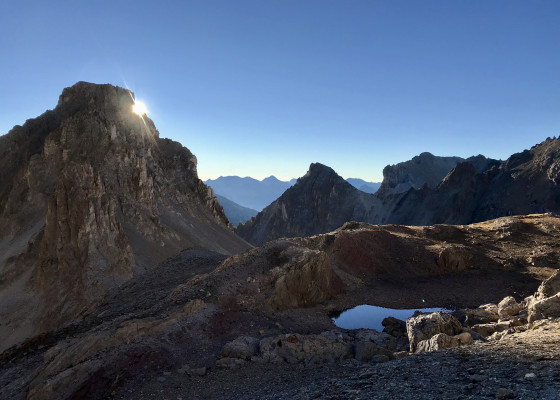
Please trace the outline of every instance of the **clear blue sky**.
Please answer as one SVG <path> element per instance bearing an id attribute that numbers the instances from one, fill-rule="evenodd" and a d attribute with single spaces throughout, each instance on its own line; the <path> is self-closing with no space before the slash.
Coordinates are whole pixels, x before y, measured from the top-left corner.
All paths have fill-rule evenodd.
<path id="1" fill-rule="evenodd" d="M 312 161 L 327 164 L 343 176 L 379 182 L 383 166 L 403 161 L 426 150 L 437 155 L 480 155 L 503 159 L 560 132 L 560 1 L 521 0 L 357 1 L 302 0 L 146 1 L 10 1 L 3 1 L 0 13 L 0 133 L 7 133 L 12 127 L 55 107 L 61 90 L 81 80 L 130 87 L 147 105 L 161 135 L 181 142 L 197 156 L 201 179 L 233 175 L 287 179 L 303 175 Z"/>

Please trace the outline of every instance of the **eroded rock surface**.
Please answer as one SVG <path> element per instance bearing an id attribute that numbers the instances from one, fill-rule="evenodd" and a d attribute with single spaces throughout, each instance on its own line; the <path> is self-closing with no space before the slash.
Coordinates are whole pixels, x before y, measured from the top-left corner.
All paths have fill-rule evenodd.
<path id="1" fill-rule="evenodd" d="M 449 314 L 442 312 L 435 312 L 437 313 L 425 314 L 421 314 L 415 317 L 408 319 L 406 323 L 408 336 L 410 343 L 410 348 L 411 352 L 416 352 L 419 343 L 430 339 L 437 334 L 445 334 L 448 336 L 453 336 L 462 332 L 462 326 L 456 318 Z M 442 337 L 440 341 L 443 341 L 447 337 Z M 438 346 L 443 346 L 443 345 L 438 342 Z"/>
<path id="2" fill-rule="evenodd" d="M 186 248 L 207 249 L 230 255 L 250 247 L 233 234 L 221 207 L 210 189 L 198 179 L 195 156 L 179 143 L 161 138 L 153 123 L 146 115 L 140 116 L 132 112 L 133 94 L 123 88 L 80 82 L 64 90 L 55 109 L 14 128 L 0 139 L 0 263 L 0 351 L 33 335 L 59 327 L 92 310 L 101 300 L 131 278 Z"/>

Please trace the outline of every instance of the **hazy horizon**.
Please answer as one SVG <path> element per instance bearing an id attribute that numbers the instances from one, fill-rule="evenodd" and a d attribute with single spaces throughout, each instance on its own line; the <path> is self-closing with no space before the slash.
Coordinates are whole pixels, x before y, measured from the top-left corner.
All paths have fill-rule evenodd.
<path id="1" fill-rule="evenodd" d="M 497 0 L 492 2 L 408 1 L 339 1 L 275 2 L 219 0 L 165 5 L 138 0 L 133 7 L 123 2 L 12 2 L 3 7 L 0 24 L 3 61 L 0 65 L 0 135 L 55 106 L 62 89 L 82 80 L 128 87 L 145 103 L 160 135 L 180 142 L 197 156 L 199 177 L 204 180 L 230 175 L 263 178 L 272 175 L 284 181 L 304 175 L 312 161 L 331 166 L 339 175 L 380 183 L 384 166 L 408 160 L 424 151 L 440 156 L 470 157 L 479 154 L 501 160 L 560 133 L 560 1 Z"/>

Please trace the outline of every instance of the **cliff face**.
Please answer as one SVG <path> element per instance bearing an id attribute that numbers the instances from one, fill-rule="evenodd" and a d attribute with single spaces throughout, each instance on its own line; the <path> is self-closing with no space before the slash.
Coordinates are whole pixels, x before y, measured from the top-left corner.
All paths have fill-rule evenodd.
<path id="1" fill-rule="evenodd" d="M 467 162 L 471 164 L 480 172 L 484 171 L 491 166 L 499 163 L 498 161 L 487 158 L 481 155 L 464 159 L 460 157 L 443 157 L 435 156 L 428 152 L 424 152 L 408 161 L 386 166 L 383 170 L 384 179 L 379 190 L 380 194 L 385 195 L 403 193 L 407 191 L 411 188 L 418 189 L 425 185 L 431 188 L 437 186 L 442 179 L 458 164 L 463 162 Z"/>
<path id="2" fill-rule="evenodd" d="M 341 188 L 341 178 L 329 168 L 331 178 L 322 180 L 320 186 L 308 184 L 316 181 L 313 165 L 308 174 L 270 206 L 252 220 L 238 228 L 238 233 L 247 240 L 257 245 L 281 237 L 304 236 L 327 232 L 341 226 L 344 222 L 357 221 L 378 224 L 430 225 L 439 223 L 458 224 L 467 224 L 504 216 L 551 212 L 560 212 L 560 189 L 559 183 L 560 159 L 560 139 L 547 139 L 546 141 L 524 152 L 512 155 L 508 160 L 501 162 L 480 156 L 463 159 L 456 157 L 437 157 L 424 153 L 410 161 L 384 168 L 385 177 L 380 189 L 373 195 Z"/>
<path id="3" fill-rule="evenodd" d="M 559 183 L 560 163 L 560 139 L 548 139 L 528 150 L 512 155 L 509 159 L 482 172 L 478 172 L 474 166 L 468 163 L 458 164 L 434 189 L 426 188 L 408 191 L 393 208 L 383 223 L 402 223 L 420 225 L 437 223 L 464 224 L 482 221 L 503 216 L 550 212 L 560 212 L 560 187 Z"/>
<path id="4" fill-rule="evenodd" d="M 0 139 L 0 227 L 0 319 L 4 322 L 0 328 L 1 349 L 39 332 L 57 327 L 90 310 L 100 299 L 137 273 L 186 248 L 203 248 L 230 255 L 245 249 L 249 246 L 232 233 L 222 209 L 210 189 L 197 178 L 196 159 L 189 150 L 168 139 L 161 139 L 152 121 L 145 115 L 141 117 L 132 112 L 133 95 L 127 90 L 109 85 L 97 85 L 81 82 L 64 90 L 55 109 L 14 128 Z"/>
<path id="5" fill-rule="evenodd" d="M 260 245 L 267 241 L 281 237 L 308 236 L 333 230 L 339 227 L 346 221 L 367 218 L 369 210 L 372 206 L 373 196 L 360 191 L 347 182 L 330 168 L 318 163 L 310 165 L 309 171 L 281 196 L 252 219 L 246 223 L 238 226 L 237 233 L 252 244 Z"/>

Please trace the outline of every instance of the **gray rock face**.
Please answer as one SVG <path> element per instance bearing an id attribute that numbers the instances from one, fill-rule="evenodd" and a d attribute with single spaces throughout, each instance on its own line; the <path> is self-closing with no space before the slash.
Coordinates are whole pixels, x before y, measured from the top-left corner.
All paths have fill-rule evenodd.
<path id="1" fill-rule="evenodd" d="M 435 312 L 437 313 L 425 314 L 421 314 L 415 317 L 409 318 L 406 323 L 408 337 L 409 339 L 411 352 L 416 352 L 419 342 L 425 340 L 429 340 L 435 335 L 442 333 L 444 333 L 449 336 L 453 336 L 462 332 L 462 326 L 456 318 L 449 314 L 442 312 Z"/>
<path id="2" fill-rule="evenodd" d="M 448 335 L 444 333 L 440 333 L 433 336 L 429 339 L 423 340 L 418 343 L 415 351 L 416 353 L 427 352 L 439 351 L 444 349 L 458 347 L 459 345 L 459 341 L 457 338 Z"/>
<path id="3" fill-rule="evenodd" d="M 547 139 L 547 140 L 522 153 L 512 155 L 509 159 L 480 173 L 471 163 L 460 163 L 433 189 L 425 187 L 419 190 L 411 190 L 404 195 L 383 222 L 417 224 L 422 225 L 436 223 L 463 224 L 487 220 L 502 216 L 560 211 L 560 186 L 557 185 L 560 161 L 560 139 Z"/>
<path id="4" fill-rule="evenodd" d="M 180 144 L 160 137 L 152 121 L 145 115 L 141 117 L 132 112 L 133 95 L 127 90 L 109 85 L 98 85 L 81 82 L 64 90 L 55 109 L 14 128 L 0 139 L 0 225 L 3 229 L 0 233 L 0 319 L 4 322 L 0 328 L 0 350 L 40 332 L 58 327 L 87 312 L 105 296 L 133 276 L 186 248 L 202 248 L 230 255 L 249 247 L 228 228 L 228 221 L 211 190 L 198 179 L 195 156 Z"/>
<path id="5" fill-rule="evenodd" d="M 535 294 L 526 299 L 528 311 L 528 320 L 531 322 L 549 317 L 556 317 L 560 316 L 560 269 L 546 280 L 542 282 Z"/>
<path id="6" fill-rule="evenodd" d="M 523 306 L 516 301 L 512 296 L 508 296 L 501 301 L 498 305 L 498 313 L 500 318 L 502 318 L 516 315 L 522 310 Z"/>
<path id="7" fill-rule="evenodd" d="M 359 361 L 369 361 L 373 359 L 377 356 L 384 356 L 388 359 L 397 349 L 397 342 L 394 337 L 386 333 L 373 331 L 374 330 L 361 330 L 356 335 L 354 346 L 355 358 Z"/>
<path id="8" fill-rule="evenodd" d="M 496 161 L 482 156 L 472 157 L 466 160 L 460 157 L 443 157 L 435 156 L 428 152 L 424 152 L 408 161 L 402 162 L 395 165 L 386 166 L 383 171 L 384 178 L 381 186 L 378 191 L 384 195 L 404 193 L 411 189 L 419 189 L 426 185 L 431 188 L 435 188 L 446 175 L 458 164 L 467 161 L 479 171 L 483 171 Z"/>
<path id="9" fill-rule="evenodd" d="M 538 299 L 542 299 L 553 296 L 560 292 L 560 270 L 557 270 L 554 274 L 544 281 L 542 283 L 539 287 L 535 296 Z"/>
<path id="10" fill-rule="evenodd" d="M 534 302 L 529 305 L 529 322 L 550 317 L 560 317 L 560 292 L 555 295 L 541 300 L 539 300 Z"/>

